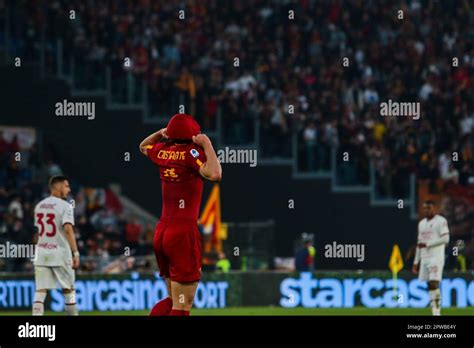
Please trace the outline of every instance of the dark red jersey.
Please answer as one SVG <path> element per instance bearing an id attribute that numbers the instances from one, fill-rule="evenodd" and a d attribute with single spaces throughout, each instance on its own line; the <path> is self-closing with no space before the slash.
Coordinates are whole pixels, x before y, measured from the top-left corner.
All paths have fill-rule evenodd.
<path id="1" fill-rule="evenodd" d="M 178 219 L 193 220 L 197 222 L 202 194 L 203 188 L 203 179 L 199 173 L 199 169 L 206 161 L 204 150 L 199 146 L 193 143 L 187 144 L 178 144 L 161 142 L 147 148 L 147 155 L 159 168 L 162 185 L 162 200 L 163 202 L 161 220 Z"/>

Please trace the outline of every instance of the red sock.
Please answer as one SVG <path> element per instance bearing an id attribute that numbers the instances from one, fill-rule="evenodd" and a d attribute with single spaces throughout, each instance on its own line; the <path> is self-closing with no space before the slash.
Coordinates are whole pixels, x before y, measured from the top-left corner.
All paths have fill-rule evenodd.
<path id="1" fill-rule="evenodd" d="M 172 309 L 170 315 L 173 316 L 189 316 L 190 314 L 190 312 L 189 311 L 181 310 Z"/>
<path id="2" fill-rule="evenodd" d="M 172 298 L 168 297 L 164 299 L 155 304 L 150 313 L 149 316 L 169 316 L 172 309 Z"/>

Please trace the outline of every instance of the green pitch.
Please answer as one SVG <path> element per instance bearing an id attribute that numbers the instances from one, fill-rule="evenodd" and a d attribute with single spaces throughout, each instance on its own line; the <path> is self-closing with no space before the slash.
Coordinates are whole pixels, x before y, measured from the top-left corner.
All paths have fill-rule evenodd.
<path id="1" fill-rule="evenodd" d="M 237 307 L 235 308 L 213 309 L 192 309 L 191 316 L 261 316 L 259 315 L 268 316 L 330 316 L 332 315 L 336 316 L 340 315 L 345 316 L 369 316 L 379 315 L 393 316 L 398 315 L 417 316 L 415 315 L 427 316 L 431 316 L 431 309 L 427 307 L 419 309 L 407 308 L 382 308 L 374 309 L 362 307 L 348 308 L 329 308 L 325 309 L 317 308 L 312 309 L 306 308 L 256 307 Z M 119 311 L 113 312 L 94 311 L 90 312 L 80 312 L 80 315 L 108 316 L 112 315 L 119 316 L 123 315 L 127 316 L 131 315 L 144 316 L 148 315 L 149 311 Z M 460 316 L 474 316 L 474 307 L 468 307 L 464 308 L 442 308 L 442 315 L 449 316 L 453 315 Z M 31 311 L 20 311 L 18 312 L 0 312 L 0 315 L 31 315 Z M 62 313 L 46 312 L 46 315 L 65 315 Z"/>

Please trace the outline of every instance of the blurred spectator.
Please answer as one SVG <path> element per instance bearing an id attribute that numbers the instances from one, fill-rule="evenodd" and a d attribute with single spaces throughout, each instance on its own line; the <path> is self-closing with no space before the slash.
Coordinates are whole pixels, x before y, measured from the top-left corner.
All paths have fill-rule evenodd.
<path id="1" fill-rule="evenodd" d="M 13 217 L 17 219 L 23 219 L 24 216 L 23 211 L 22 201 L 20 196 L 16 195 L 11 201 L 8 207 L 8 213 L 12 214 Z"/>
<path id="2" fill-rule="evenodd" d="M 310 122 L 307 126 L 304 131 L 304 135 L 303 135 L 305 143 L 307 157 L 308 169 L 310 171 L 314 171 L 315 169 L 316 160 L 315 155 L 315 150 L 317 138 L 317 131 L 316 126 L 314 122 Z"/>
<path id="3" fill-rule="evenodd" d="M 448 170 L 440 177 L 447 182 L 452 182 L 456 184 L 459 182 L 459 172 L 454 166 L 452 162 L 449 164 Z"/>
<path id="4" fill-rule="evenodd" d="M 125 229 L 125 237 L 126 245 L 130 247 L 131 250 L 137 250 L 141 242 L 142 226 L 138 221 L 136 218 L 134 218 L 126 224 Z"/>
<path id="5" fill-rule="evenodd" d="M 110 210 L 104 207 L 98 210 L 90 217 L 90 221 L 96 230 L 112 231 L 116 231 L 118 222 L 117 216 Z"/>
<path id="6" fill-rule="evenodd" d="M 55 163 L 51 160 L 49 160 L 47 164 L 47 176 L 50 177 L 51 177 L 64 174 L 63 173 L 62 170 L 59 166 L 59 165 Z"/>
<path id="7" fill-rule="evenodd" d="M 302 241 L 303 245 L 296 251 L 295 256 L 295 267 L 297 271 L 302 272 L 314 271 L 314 260 L 316 253 L 316 251 L 313 245 L 313 235 L 309 235 L 303 232 L 302 237 Z"/>
<path id="8" fill-rule="evenodd" d="M 225 253 L 221 251 L 221 252 L 218 253 L 218 260 L 216 263 L 216 270 L 220 272 L 227 273 L 229 272 L 231 265 L 230 260 L 226 257 Z"/>

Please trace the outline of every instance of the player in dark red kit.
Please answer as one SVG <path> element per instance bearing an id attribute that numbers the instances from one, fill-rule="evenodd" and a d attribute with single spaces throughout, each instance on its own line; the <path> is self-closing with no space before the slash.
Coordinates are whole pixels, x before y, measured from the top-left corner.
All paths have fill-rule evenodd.
<path id="1" fill-rule="evenodd" d="M 201 273 L 201 238 L 198 230 L 197 223 L 203 187 L 203 178 L 213 181 L 221 181 L 222 169 L 210 140 L 206 135 L 200 133 L 200 126 L 192 116 L 184 114 L 176 114 L 170 120 L 167 126 L 143 140 L 140 145 L 140 151 L 151 159 L 159 168 L 162 187 L 162 214 L 156 229 L 154 239 L 154 250 L 161 276 L 166 278 L 169 296 L 155 305 L 149 316 L 162 315 L 188 316 L 192 305 Z"/>

